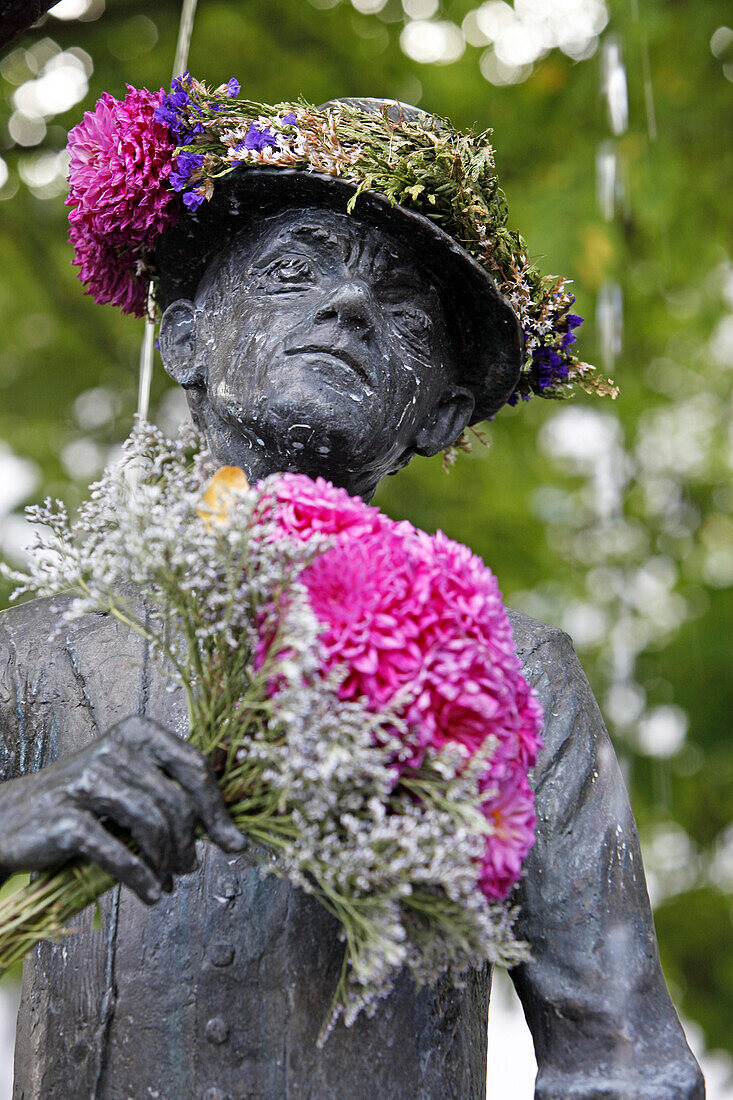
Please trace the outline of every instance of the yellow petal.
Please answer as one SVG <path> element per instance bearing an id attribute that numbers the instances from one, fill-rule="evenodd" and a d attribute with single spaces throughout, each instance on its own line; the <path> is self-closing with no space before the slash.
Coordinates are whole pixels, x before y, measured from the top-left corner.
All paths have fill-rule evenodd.
<path id="1" fill-rule="evenodd" d="M 214 526 L 225 526 L 229 518 L 229 510 L 230 502 L 236 494 L 245 491 L 250 487 L 245 475 L 241 468 L 234 466 L 224 466 L 217 470 L 207 484 L 201 498 L 201 504 L 197 511 L 208 531 Z"/>

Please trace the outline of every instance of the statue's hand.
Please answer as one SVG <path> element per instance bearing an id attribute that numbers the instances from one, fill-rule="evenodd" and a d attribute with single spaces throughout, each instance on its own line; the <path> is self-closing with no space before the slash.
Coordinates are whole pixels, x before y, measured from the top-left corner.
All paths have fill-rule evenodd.
<path id="1" fill-rule="evenodd" d="M 199 825 L 225 852 L 241 851 L 246 842 L 228 814 L 210 764 L 198 751 L 152 720 L 131 716 L 113 727 L 91 745 L 36 773 L 5 783 L 0 790 L 0 880 L 13 872 L 52 869 L 75 857 L 84 857 L 98 864 L 150 905 L 173 888 L 173 874 L 189 873 L 196 866 L 195 839 Z M 132 837 L 140 849 L 139 856 L 130 851 L 120 836 Z"/>

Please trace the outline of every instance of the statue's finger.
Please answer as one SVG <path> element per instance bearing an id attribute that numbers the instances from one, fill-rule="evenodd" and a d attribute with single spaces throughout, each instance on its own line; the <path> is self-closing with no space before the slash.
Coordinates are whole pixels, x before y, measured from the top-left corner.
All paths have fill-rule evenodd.
<path id="1" fill-rule="evenodd" d="M 196 867 L 196 827 L 199 819 L 191 797 L 179 784 L 165 775 L 157 765 L 143 771 L 137 766 L 132 774 L 122 765 L 121 770 L 129 784 L 140 788 L 153 800 L 157 809 L 165 818 L 170 849 L 170 869 L 176 874 L 190 873 Z"/>
<path id="2" fill-rule="evenodd" d="M 135 855 L 119 840 L 110 834 L 90 811 L 78 810 L 73 814 L 67 833 L 67 839 L 70 849 L 95 863 L 129 888 L 145 903 L 150 905 L 161 899 L 161 888 L 152 871 L 141 858 Z"/>
<path id="3" fill-rule="evenodd" d="M 93 812 L 97 817 L 104 816 L 128 831 L 139 847 L 143 856 L 154 872 L 164 890 L 170 892 L 173 887 L 172 873 L 175 869 L 176 857 L 171 829 L 167 816 L 160 808 L 154 796 L 142 786 L 123 764 L 118 763 L 114 771 L 110 773 L 101 768 L 95 768 L 89 782 L 84 784 L 84 789 L 74 789 L 72 796 L 76 805 Z M 165 783 L 164 777 L 159 775 L 159 780 Z"/>
<path id="4" fill-rule="evenodd" d="M 163 771 L 178 782 L 192 798 L 198 816 L 212 840 L 226 851 L 240 851 L 246 846 L 246 839 L 235 826 L 227 810 L 210 763 L 200 752 L 165 728 L 152 720 L 139 716 L 130 716 L 109 732 L 114 738 L 119 739 L 130 749 L 134 750 L 138 748 L 151 754 Z"/>
<path id="5" fill-rule="evenodd" d="M 229 814 L 211 765 L 204 757 L 199 755 L 195 761 L 177 759 L 169 761 L 166 770 L 180 784 L 190 797 L 195 807 L 197 815 L 211 839 L 225 851 L 238 852 L 246 846 L 246 838 L 236 827 Z"/>
<path id="6" fill-rule="evenodd" d="M 150 747 L 163 770 L 180 784 L 192 799 L 198 816 L 212 840 L 226 851 L 241 851 L 246 845 L 246 838 L 235 826 L 228 812 L 210 762 L 197 750 L 162 727 L 155 725 L 151 736 Z"/>

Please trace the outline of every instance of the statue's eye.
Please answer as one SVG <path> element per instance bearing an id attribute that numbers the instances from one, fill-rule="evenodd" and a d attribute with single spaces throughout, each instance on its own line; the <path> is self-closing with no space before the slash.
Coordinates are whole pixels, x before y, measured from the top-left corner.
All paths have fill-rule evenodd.
<path id="1" fill-rule="evenodd" d="M 421 334 L 432 330 L 432 320 L 426 311 L 418 307 L 410 306 L 400 304 L 398 305 L 393 305 L 391 311 L 400 326 L 415 334 Z"/>
<path id="2" fill-rule="evenodd" d="M 397 272 L 384 277 L 380 282 L 379 295 L 386 309 L 395 320 L 400 330 L 408 335 L 420 336 L 434 328 L 430 311 L 429 300 L 424 292 L 414 285 L 414 280 Z"/>
<path id="3" fill-rule="evenodd" d="M 314 279 L 314 272 L 309 262 L 305 257 L 297 255 L 290 255 L 277 260 L 268 266 L 264 274 L 269 282 L 284 289 L 295 289 L 312 283 Z"/>

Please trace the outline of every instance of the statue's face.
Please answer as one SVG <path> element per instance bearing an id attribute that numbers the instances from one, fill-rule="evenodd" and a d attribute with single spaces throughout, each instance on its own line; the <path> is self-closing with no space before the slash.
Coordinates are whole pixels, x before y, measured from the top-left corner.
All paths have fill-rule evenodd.
<path id="1" fill-rule="evenodd" d="M 433 453 L 454 440 L 473 410 L 470 394 L 452 385 L 448 338 L 440 299 L 410 250 L 383 231 L 362 225 L 352 217 L 321 210 L 289 211 L 232 244 L 199 288 L 194 319 L 196 368 L 190 393 L 192 410 L 220 461 L 240 465 L 255 476 L 272 470 L 296 469 L 312 476 L 321 474 L 355 492 L 370 493 L 382 475 L 404 464 L 414 452 Z M 165 364 L 179 380 L 169 352 L 175 341 L 163 340 Z M 176 303 L 166 315 L 169 329 L 175 322 Z M 435 420 L 441 421 L 437 439 L 430 433 Z"/>

